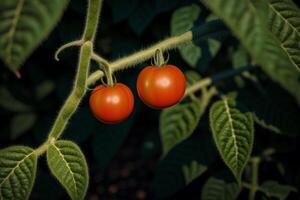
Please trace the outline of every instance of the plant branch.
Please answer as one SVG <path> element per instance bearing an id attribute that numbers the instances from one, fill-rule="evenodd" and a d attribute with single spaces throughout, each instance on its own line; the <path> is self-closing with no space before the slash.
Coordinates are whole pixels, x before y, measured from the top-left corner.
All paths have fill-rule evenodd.
<path id="1" fill-rule="evenodd" d="M 205 78 L 197 82 L 191 86 L 186 89 L 185 96 L 187 96 L 203 88 L 207 87 L 212 84 L 216 84 L 225 79 L 233 77 L 238 75 L 244 72 L 244 71 L 248 71 L 254 69 L 255 67 L 250 65 L 248 66 L 242 67 L 235 69 L 228 70 L 217 74 L 210 77 Z"/>
<path id="2" fill-rule="evenodd" d="M 85 28 L 83 36 L 83 40 L 85 41 L 89 41 L 93 42 L 95 38 L 99 22 L 101 10 L 102 8 L 103 0 L 89 0 L 88 5 L 87 15 Z"/>
<path id="3" fill-rule="evenodd" d="M 192 30 L 177 36 L 171 37 L 149 47 L 145 49 L 119 59 L 114 61 L 110 62 L 110 66 L 112 70 L 112 72 L 136 66 L 138 64 L 150 59 L 154 56 L 157 49 L 160 49 L 162 53 L 169 50 L 177 48 L 181 45 L 188 43 L 192 41 L 199 41 L 204 40 L 211 37 L 215 37 L 216 33 L 225 32 L 226 29 L 224 23 L 219 20 L 213 20 L 215 21 L 208 22 L 201 26 Z M 102 71 L 98 70 L 90 75 L 88 81 L 88 85 L 92 85 L 104 75 Z"/>
<path id="4" fill-rule="evenodd" d="M 81 48 L 80 52 L 80 56 L 77 73 L 74 85 L 74 88 L 61 109 L 51 130 L 49 134 L 49 136 L 48 141 L 52 138 L 58 139 L 62 133 L 65 128 L 68 121 L 72 115 L 76 110 L 80 102 L 86 91 L 87 85 L 87 79 L 88 75 L 91 56 L 92 52 L 92 48 L 93 46 L 92 42 L 88 41 L 89 42 L 85 42 Z"/>
<path id="5" fill-rule="evenodd" d="M 254 157 L 251 159 L 251 163 L 252 167 L 251 166 L 252 174 L 251 187 L 248 189 L 250 190 L 249 193 L 249 198 L 247 199 L 251 200 L 255 200 L 255 196 L 257 191 L 259 187 L 258 178 L 259 174 L 258 169 L 259 171 L 260 158 L 258 157 Z"/>

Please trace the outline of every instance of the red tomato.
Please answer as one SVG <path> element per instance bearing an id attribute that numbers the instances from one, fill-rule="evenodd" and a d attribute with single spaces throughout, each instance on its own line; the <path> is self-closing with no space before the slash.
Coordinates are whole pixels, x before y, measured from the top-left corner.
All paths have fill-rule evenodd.
<path id="1" fill-rule="evenodd" d="M 105 123 L 109 123 L 111 124 L 118 123 L 124 120 L 129 117 L 132 112 L 134 105 L 134 97 L 130 89 L 125 85 L 121 83 L 118 83 L 112 87 L 101 85 L 97 86 L 93 91 L 91 95 L 89 100 L 90 108 L 93 113 L 97 119 Z"/>
<path id="2" fill-rule="evenodd" d="M 185 91 L 185 79 L 184 75 L 180 69 L 175 66 L 171 65 L 166 65 L 161 67 L 148 66 L 142 70 L 138 77 L 137 84 L 137 88 L 138 94 L 142 101 L 149 106 L 156 109 L 160 109 L 168 107 L 173 105 L 179 102 L 184 95 Z"/>

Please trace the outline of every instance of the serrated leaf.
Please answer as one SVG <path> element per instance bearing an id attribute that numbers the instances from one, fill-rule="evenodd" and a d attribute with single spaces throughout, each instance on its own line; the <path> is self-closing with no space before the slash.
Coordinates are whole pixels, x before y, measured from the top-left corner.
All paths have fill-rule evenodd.
<path id="1" fill-rule="evenodd" d="M 50 4 L 48 0 L 37 0 L 33 1 L 19 0 L 1 0 L 0 5 L 0 57 L 12 71 L 16 72 L 37 46 L 44 40 L 60 18 L 69 0 L 52 0 Z"/>
<path id="2" fill-rule="evenodd" d="M 186 6 L 178 9 L 173 13 L 171 20 L 171 35 L 178 35 L 190 30 L 194 25 L 194 24 L 199 17 L 201 11 L 199 6 L 195 4 L 191 4 L 193 5 Z M 195 67 L 196 67 L 198 61 L 201 57 L 201 48 L 194 44 L 194 43 L 190 43 L 183 46 L 179 47 L 180 53 L 182 57 L 190 66 Z"/>
<path id="3" fill-rule="evenodd" d="M 189 164 L 191 165 L 184 165 L 183 168 L 182 168 L 185 180 L 185 182 L 187 185 L 197 178 L 207 170 L 207 166 L 199 164 L 198 163 L 197 161 L 193 161 Z"/>
<path id="4" fill-rule="evenodd" d="M 235 176 L 239 184 L 241 180 L 241 175 L 246 164 L 248 160 L 252 150 L 254 137 L 254 124 L 252 116 L 245 108 L 233 99 L 231 98 L 222 97 L 222 100 L 214 103 L 210 110 L 210 125 L 216 145 L 221 156 L 225 163 L 230 169 Z"/>
<path id="5" fill-rule="evenodd" d="M 84 156 L 79 147 L 73 142 L 61 140 L 56 142 L 49 145 L 47 152 L 47 159 L 48 165 L 52 173 L 59 181 L 64 187 L 67 191 L 72 200 L 83 200 L 85 196 L 87 190 L 89 178 L 88 171 L 88 167 Z"/>
<path id="6" fill-rule="evenodd" d="M 163 154 L 164 156 L 175 146 L 190 136 L 196 128 L 204 111 L 201 105 L 201 101 L 196 99 L 194 100 L 188 101 L 177 104 L 169 108 L 165 109 L 161 112 L 160 119 L 159 127 L 160 131 L 160 136 L 163 149 Z M 200 79 L 200 75 L 197 73 L 192 71 L 188 71 L 184 74 L 187 80 L 187 86 L 191 85 Z"/>
<path id="7" fill-rule="evenodd" d="M 300 69 L 300 13 L 300 9 L 294 4 L 292 0 L 267 0 L 269 8 L 269 17 L 268 15 L 269 21 L 269 27 L 272 32 L 281 43 L 282 47 L 288 56 L 290 60 L 295 66 L 299 71 Z"/>
<path id="8" fill-rule="evenodd" d="M 281 200 L 282 200 L 286 199 L 291 192 L 297 192 L 297 189 L 293 187 L 292 186 L 279 184 L 278 182 L 274 181 L 265 181 L 260 187 L 260 191 L 264 192 L 268 197 L 275 197 Z"/>
<path id="9" fill-rule="evenodd" d="M 183 188 L 187 185 L 193 180 L 198 177 L 205 172 L 208 167 L 215 161 L 216 157 L 216 153 L 211 135 L 203 133 L 193 135 L 189 138 L 176 146 L 170 151 L 158 165 L 155 175 L 153 183 L 153 188 L 155 195 L 156 199 L 167 199 L 177 191 Z M 183 167 L 192 165 L 190 163 L 197 163 L 197 166 L 201 166 L 201 171 L 200 168 L 196 167 L 196 173 L 184 172 Z M 190 174 L 185 177 L 185 173 Z M 192 176 L 188 176 L 191 174 Z M 197 173 L 197 177 L 195 176 Z"/>
<path id="10" fill-rule="evenodd" d="M 254 63 L 261 65 L 262 69 L 275 81 L 297 98 L 300 103 L 300 93 L 298 89 L 300 85 L 298 74 L 295 75 L 296 70 L 279 42 L 275 37 L 267 28 L 266 20 L 261 19 L 260 12 L 257 11 L 254 4 L 249 0 L 242 1 L 238 0 L 222 1 L 224 0 L 200 0 L 205 4 L 218 16 L 225 21 L 225 22 L 241 42 L 250 54 Z"/>
<path id="11" fill-rule="evenodd" d="M 10 91 L 5 88 L 0 86 L 0 97 L 1 95 L 0 102 L 0 106 L 10 111 L 17 112 L 27 111 L 31 110 L 31 107 L 20 101 L 15 98 L 10 92 Z"/>
<path id="12" fill-rule="evenodd" d="M 160 117 L 160 135 L 163 148 L 163 154 L 164 156 L 175 146 L 190 136 L 196 128 L 201 117 L 203 113 L 201 106 L 200 100 L 195 100 L 187 103 L 182 103 L 163 110 Z"/>
<path id="13" fill-rule="evenodd" d="M 232 200 L 236 199 L 240 191 L 240 187 L 238 185 L 234 180 L 230 179 L 230 177 L 227 172 L 228 171 L 224 171 L 214 176 L 212 176 L 207 180 L 202 189 L 201 196 L 201 200 Z"/>
<path id="14" fill-rule="evenodd" d="M 5 149 L 0 150 L 0 200 L 25 200 L 29 199 L 29 196 L 32 190 L 36 174 L 37 164 L 37 157 L 35 153 L 34 155 L 33 149 L 23 146 L 12 146 L 14 147 L 9 147 Z"/>
<path id="15" fill-rule="evenodd" d="M 15 139 L 21 135 L 23 133 L 30 129 L 34 124 L 37 118 L 36 114 L 34 113 L 25 113 L 23 114 L 19 114 L 13 117 L 11 123 L 10 122 L 11 132 L 11 139 Z"/>

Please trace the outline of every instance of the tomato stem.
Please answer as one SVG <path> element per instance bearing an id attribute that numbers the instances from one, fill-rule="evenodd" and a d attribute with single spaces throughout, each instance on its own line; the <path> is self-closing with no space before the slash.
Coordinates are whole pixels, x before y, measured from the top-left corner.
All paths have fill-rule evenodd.
<path id="1" fill-rule="evenodd" d="M 95 38 L 97 29 L 98 27 L 100 17 L 103 1 L 104 0 L 89 0 L 88 5 L 87 15 L 85 28 L 83 36 L 83 40 L 85 41 L 89 41 L 93 42 Z"/>
<path id="2" fill-rule="evenodd" d="M 192 30 L 177 36 L 171 37 L 164 40 L 145 49 L 126 56 L 117 60 L 110 62 L 110 65 L 112 72 L 125 69 L 131 67 L 133 67 L 137 65 L 154 57 L 157 49 L 159 49 L 163 52 L 173 49 L 177 48 L 181 45 L 188 43 L 194 40 L 198 42 L 202 40 L 206 40 L 209 36 L 213 35 L 217 35 L 218 32 L 224 32 L 226 28 L 223 22 L 219 20 L 211 21 Z M 104 75 L 100 69 L 90 75 L 88 81 L 88 85 L 92 85 Z"/>
<path id="3" fill-rule="evenodd" d="M 102 68 L 105 76 L 107 79 L 107 84 L 109 87 L 113 87 L 114 86 L 114 82 L 111 69 L 109 62 L 101 57 L 95 53 L 92 53 L 92 57 L 91 58 L 97 62 Z"/>
<path id="4" fill-rule="evenodd" d="M 163 53 L 161 49 L 157 49 L 155 52 L 154 59 L 153 57 L 155 66 L 163 66 L 165 63 L 165 61 Z"/>
<path id="5" fill-rule="evenodd" d="M 84 43 L 84 44 L 81 48 L 77 74 L 74 83 L 74 87 L 59 113 L 49 134 L 49 139 L 54 138 L 58 139 L 61 135 L 66 126 L 67 123 L 70 118 L 75 111 L 76 111 L 79 104 L 86 91 L 87 85 L 87 79 L 89 71 L 90 62 L 92 51 L 92 46 L 93 46 L 92 42 L 89 41 Z"/>
<path id="6" fill-rule="evenodd" d="M 233 77 L 238 75 L 246 71 L 251 70 L 255 68 L 255 66 L 253 66 L 249 65 L 249 66 L 242 67 L 235 69 L 227 70 L 219 73 L 210 77 L 205 78 L 197 82 L 191 86 L 186 89 L 185 96 L 187 96 L 196 92 L 197 91 L 201 90 L 201 89 L 209 86 L 213 84 L 216 84 L 225 79 Z"/>

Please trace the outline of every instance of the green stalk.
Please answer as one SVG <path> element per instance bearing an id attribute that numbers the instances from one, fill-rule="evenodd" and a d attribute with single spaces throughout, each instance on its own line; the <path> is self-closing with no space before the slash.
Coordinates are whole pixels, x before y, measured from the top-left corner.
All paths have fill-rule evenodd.
<path id="1" fill-rule="evenodd" d="M 259 173 L 258 171 L 259 169 L 260 158 L 259 157 L 255 157 L 251 159 L 252 168 L 251 166 L 252 173 L 251 186 L 249 190 L 249 198 L 247 199 L 251 200 L 255 200 L 255 196 L 257 191 L 259 187 L 258 179 Z"/>
<path id="2" fill-rule="evenodd" d="M 53 126 L 49 134 L 49 139 L 53 138 L 58 139 L 61 135 L 65 128 L 68 121 L 72 115 L 76 110 L 83 96 L 85 95 L 87 86 L 87 79 L 89 71 L 89 68 L 92 51 L 93 44 L 89 41 L 85 42 L 81 48 L 80 52 L 80 56 L 77 73 L 74 85 L 74 87 L 71 93 L 65 102 L 59 113 Z"/>
<path id="3" fill-rule="evenodd" d="M 204 40 L 213 35 L 220 32 L 224 32 L 225 28 L 224 23 L 219 20 L 214 20 L 203 25 L 191 31 L 189 31 L 180 35 L 168 38 L 149 47 L 140 51 L 136 52 L 132 54 L 119 59 L 115 61 L 110 62 L 110 66 L 113 72 L 115 71 L 122 70 L 127 68 L 136 66 L 136 65 L 141 63 L 154 57 L 154 56 L 158 48 L 163 54 L 163 52 L 177 48 L 181 45 L 188 43 L 192 41 L 199 41 Z M 88 81 L 88 85 L 92 85 L 104 75 L 102 71 L 98 70 L 90 75 Z"/>
<path id="4" fill-rule="evenodd" d="M 99 20 L 103 2 L 103 0 L 89 0 L 87 13 L 86 24 L 83 36 L 83 40 L 86 41 L 94 41 L 96 33 L 98 26 Z"/>

